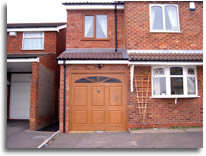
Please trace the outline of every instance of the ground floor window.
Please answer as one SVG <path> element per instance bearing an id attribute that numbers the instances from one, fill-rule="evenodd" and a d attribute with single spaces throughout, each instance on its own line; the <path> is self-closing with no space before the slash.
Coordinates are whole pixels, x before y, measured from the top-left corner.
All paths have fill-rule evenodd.
<path id="1" fill-rule="evenodd" d="M 182 97 L 193 96 L 197 96 L 197 78 L 196 67 L 194 66 L 153 66 L 152 69 L 152 96 L 155 97 Z"/>

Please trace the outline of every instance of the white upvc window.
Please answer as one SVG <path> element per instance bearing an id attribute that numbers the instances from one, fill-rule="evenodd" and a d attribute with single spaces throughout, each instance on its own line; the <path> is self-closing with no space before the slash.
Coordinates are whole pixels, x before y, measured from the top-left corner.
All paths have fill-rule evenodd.
<path id="1" fill-rule="evenodd" d="M 152 69 L 152 97 L 161 98 L 177 98 L 198 97 L 197 78 L 196 67 L 194 66 L 153 66 Z"/>
<path id="2" fill-rule="evenodd" d="M 44 48 L 44 33 L 42 32 L 23 32 L 22 50 L 43 50 Z"/>
<path id="3" fill-rule="evenodd" d="M 84 19 L 84 38 L 97 39 L 107 39 L 107 24 L 108 26 L 107 21 L 107 15 L 96 15 L 92 16 L 85 16 Z M 96 24 L 95 22 L 96 20 Z"/>
<path id="4" fill-rule="evenodd" d="M 153 32 L 180 32 L 179 17 L 178 5 L 174 4 L 150 4 L 150 31 Z"/>

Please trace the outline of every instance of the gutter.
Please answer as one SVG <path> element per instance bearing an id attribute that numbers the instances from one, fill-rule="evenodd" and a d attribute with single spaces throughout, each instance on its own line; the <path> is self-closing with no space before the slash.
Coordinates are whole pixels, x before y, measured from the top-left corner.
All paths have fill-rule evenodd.
<path id="1" fill-rule="evenodd" d="M 115 11 L 114 9 L 115 13 L 115 52 L 117 52 L 117 3 L 115 1 L 114 6 L 115 4 Z"/>
<path id="2" fill-rule="evenodd" d="M 63 62 L 64 66 L 64 95 L 63 108 L 63 132 L 64 134 L 66 130 L 65 129 L 65 120 L 66 116 L 65 112 L 66 108 L 66 68 L 65 61 Z"/>

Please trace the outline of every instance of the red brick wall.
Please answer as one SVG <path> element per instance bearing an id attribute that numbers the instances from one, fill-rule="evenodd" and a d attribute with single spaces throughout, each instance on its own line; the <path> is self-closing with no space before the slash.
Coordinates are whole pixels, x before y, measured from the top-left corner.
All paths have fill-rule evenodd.
<path id="1" fill-rule="evenodd" d="M 197 68 L 198 82 L 198 94 L 200 98 L 178 99 L 178 103 L 174 105 L 174 99 L 155 99 L 149 98 L 148 101 L 145 124 L 141 124 L 140 117 L 138 110 L 137 100 L 135 92 L 131 93 L 130 90 L 130 85 L 128 88 L 129 95 L 128 99 L 128 127 L 158 127 L 179 126 L 200 126 L 202 125 L 203 117 L 203 87 L 202 83 L 203 79 L 202 78 L 203 70 L 202 66 Z M 135 67 L 135 70 L 134 75 L 138 75 L 144 73 L 148 73 L 151 71 L 151 67 Z M 149 90 L 150 90 L 149 95 L 151 95 L 151 84 Z M 129 77 L 128 80 L 129 82 Z"/>
<path id="2" fill-rule="evenodd" d="M 68 11 L 67 16 L 67 22 L 66 43 L 66 48 L 115 48 L 115 33 L 114 14 L 114 10 L 103 10 L 99 11 L 95 10 L 89 10 L 87 11 L 79 10 L 77 11 Z M 108 19 L 108 40 L 83 40 L 84 33 L 84 29 L 83 20 L 85 15 L 103 15 L 101 14 L 106 14 Z M 124 31 L 123 27 L 124 23 L 123 19 L 124 15 L 124 12 L 118 10 L 117 21 L 118 25 L 117 29 L 118 35 L 118 48 L 124 48 Z"/>
<path id="3" fill-rule="evenodd" d="M 129 49 L 175 49 L 194 50 L 192 49 L 198 50 L 202 50 L 203 46 L 203 2 L 195 2 L 196 7 L 195 11 L 189 11 L 189 2 L 125 2 L 125 18 L 126 40 L 126 48 Z M 180 29 L 181 33 L 154 33 L 150 32 L 149 5 L 153 3 L 156 4 L 163 3 L 167 3 L 178 4 L 179 10 Z"/>
<path id="4" fill-rule="evenodd" d="M 22 50 L 22 41 L 23 33 L 21 32 L 17 32 L 17 36 L 16 37 L 12 36 L 9 36 L 9 33 L 7 33 L 7 53 L 56 53 L 57 48 L 56 46 L 57 32 L 44 32 L 44 50 Z"/>
<path id="5" fill-rule="evenodd" d="M 52 54 L 48 55 L 42 56 L 40 56 L 40 62 L 38 63 L 32 63 L 32 74 L 31 87 L 30 106 L 30 129 L 32 130 L 36 130 L 43 127 L 56 121 L 58 117 L 57 118 L 58 111 L 57 106 L 58 108 L 58 81 L 56 72 L 57 64 L 56 59 L 56 55 Z M 55 110 L 56 110 L 54 114 L 47 116 L 39 117 L 38 114 L 38 104 L 39 80 L 39 66 L 40 64 L 55 74 L 55 83 L 50 85 L 54 85 L 55 101 Z"/>

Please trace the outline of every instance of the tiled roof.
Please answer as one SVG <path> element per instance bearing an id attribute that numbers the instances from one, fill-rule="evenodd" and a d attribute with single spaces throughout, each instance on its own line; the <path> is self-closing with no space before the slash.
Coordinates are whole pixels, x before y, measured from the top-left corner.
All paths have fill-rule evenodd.
<path id="1" fill-rule="evenodd" d="M 61 59 L 74 60 L 120 60 L 124 59 L 122 53 L 123 52 L 63 52 L 63 53 L 59 55 L 57 59 Z"/>
<path id="2" fill-rule="evenodd" d="M 202 61 L 203 59 L 203 54 L 199 53 L 131 53 L 127 54 L 129 55 L 129 60 L 132 61 Z"/>

